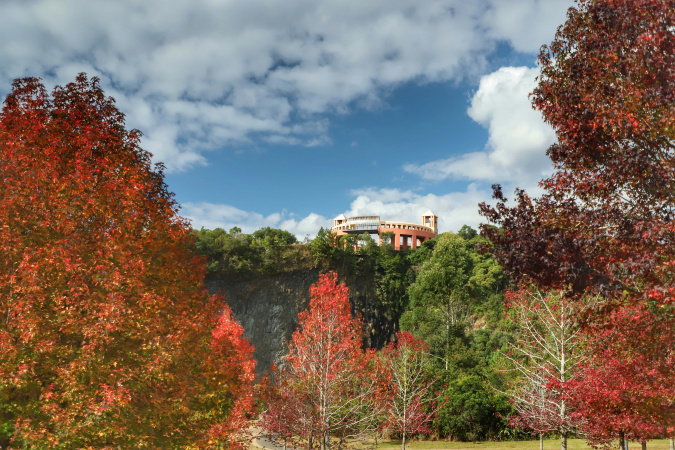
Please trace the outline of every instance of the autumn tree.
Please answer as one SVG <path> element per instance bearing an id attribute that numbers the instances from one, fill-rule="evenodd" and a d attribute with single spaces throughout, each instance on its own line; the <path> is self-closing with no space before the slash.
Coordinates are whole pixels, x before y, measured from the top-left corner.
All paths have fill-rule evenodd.
<path id="1" fill-rule="evenodd" d="M 205 435 L 206 447 L 217 448 L 224 444 L 232 448 L 248 448 L 251 440 L 248 431 L 253 413 L 257 410 L 255 393 L 256 363 L 253 358 L 254 348 L 244 336 L 244 329 L 234 318 L 229 306 L 224 304 L 212 332 L 208 350 L 197 367 L 200 372 L 190 384 L 196 385 L 197 389 L 191 388 L 192 414 L 202 422 L 204 429 L 208 428 Z M 203 444 L 198 440 L 191 445 L 198 446 Z M 225 420 L 219 417 L 226 413 Z M 187 369 L 192 369 L 188 364 Z"/>
<path id="2" fill-rule="evenodd" d="M 284 447 L 302 448 L 306 441 L 309 448 L 314 448 L 313 436 L 321 435 L 311 403 L 306 397 L 307 391 L 295 383 L 298 381 L 288 377 L 277 377 L 276 383 L 267 395 L 266 402 L 267 409 L 260 415 L 258 424 L 267 432 L 269 437 Z"/>
<path id="3" fill-rule="evenodd" d="M 552 44 L 543 48 L 539 58 L 541 72 L 538 85 L 532 95 L 533 105 L 556 130 L 557 142 L 547 151 L 556 168 L 552 176 L 540 182 L 545 194 L 536 199 L 518 190 L 514 207 L 508 204 L 500 188 L 495 186 L 496 207 L 481 205 L 482 215 L 502 229 L 482 228 L 494 244 L 497 257 L 514 279 L 533 283 L 543 289 L 571 286 L 570 296 L 580 301 L 586 293 L 601 294 L 606 300 L 600 307 L 586 310 L 584 328 L 589 340 L 590 354 L 583 386 L 594 386 L 594 399 L 613 398 L 615 411 L 635 411 L 645 426 L 629 432 L 647 440 L 661 426 L 674 423 L 675 381 L 675 279 L 672 268 L 675 261 L 675 90 L 675 2 L 671 0 L 577 0 L 577 7 L 569 9 L 566 23 L 560 27 Z M 596 410 L 593 402 L 587 404 L 586 415 L 591 423 L 620 423 L 603 409 Z M 606 380 L 598 378 L 610 373 L 614 375 Z M 617 436 L 629 430 L 614 430 Z"/>
<path id="4" fill-rule="evenodd" d="M 342 444 L 348 438 L 360 437 L 375 430 L 380 416 L 379 386 L 375 356 L 372 351 L 364 352 L 361 345 L 361 321 L 352 317 L 346 284 L 337 284 L 337 274 L 330 272 L 321 276 L 318 282 L 311 287 L 309 308 L 298 315 L 299 325 L 289 344 L 289 352 L 277 377 L 279 392 L 276 401 L 272 402 L 263 425 L 270 431 L 288 438 L 294 436 L 326 449 L 330 448 L 332 438 L 338 438 Z M 282 421 L 286 422 L 283 428 L 278 425 Z"/>
<path id="5" fill-rule="evenodd" d="M 574 302 L 564 296 L 564 292 L 554 292 L 545 294 L 536 290 L 523 289 L 507 293 L 507 319 L 515 329 L 516 340 L 509 345 L 509 350 L 503 353 L 503 357 L 510 363 L 506 366 L 517 372 L 518 378 L 505 393 L 512 401 L 515 413 L 511 418 L 511 425 L 529 429 L 541 435 L 556 431 L 560 436 L 561 450 L 567 449 L 567 438 L 581 430 L 582 420 L 575 415 L 574 405 L 570 404 L 566 391 L 570 381 L 575 380 L 579 365 L 583 357 L 582 342 L 579 338 L 579 327 Z"/>
<path id="6" fill-rule="evenodd" d="M 162 166 L 151 167 L 150 154 L 139 147 L 140 131 L 125 129 L 124 116 L 99 87 L 98 79 L 79 75 L 75 82 L 48 93 L 37 78 L 16 79 L 0 115 L 0 312 L 0 448 L 159 448 L 210 447 L 234 439 L 250 404 L 252 373 L 251 349 L 229 311 L 219 299 L 209 297 L 203 283 L 204 261 L 194 253 L 194 239 L 187 222 L 177 215 L 177 206 L 164 182 Z"/>
<path id="7" fill-rule="evenodd" d="M 655 437 L 671 437 L 675 435 L 675 397 L 672 393 L 672 378 L 661 379 L 668 363 L 672 365 L 672 349 L 665 345 L 661 350 L 645 351 L 645 343 L 663 342 L 664 338 L 653 333 L 671 335 L 673 330 L 661 329 L 658 324 L 640 323 L 644 318 L 642 305 L 627 305 L 609 311 L 610 319 L 618 328 L 618 332 L 610 327 L 590 326 L 585 331 L 585 338 L 591 342 L 593 351 L 580 377 L 571 383 L 571 400 L 577 404 L 581 412 L 587 417 L 600 416 L 603 420 L 588 420 L 583 430 L 592 444 L 607 445 L 619 435 L 620 441 L 631 440 L 644 443 Z M 666 358 L 659 351 L 666 353 Z"/>
<path id="8" fill-rule="evenodd" d="M 402 441 L 401 449 L 405 450 L 407 438 L 418 433 L 430 433 L 429 424 L 435 416 L 437 395 L 432 391 L 432 385 L 437 377 L 433 376 L 430 362 L 429 346 L 422 340 L 407 332 L 399 332 L 396 337 L 396 341 L 389 344 L 382 350 L 382 357 L 384 364 L 385 374 L 389 387 L 389 391 L 386 397 L 387 421 L 387 426 L 401 435 Z"/>

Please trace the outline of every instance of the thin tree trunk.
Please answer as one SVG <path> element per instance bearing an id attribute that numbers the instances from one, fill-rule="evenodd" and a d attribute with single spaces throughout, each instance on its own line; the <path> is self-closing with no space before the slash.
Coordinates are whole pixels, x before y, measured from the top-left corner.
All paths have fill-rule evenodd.
<path id="1" fill-rule="evenodd" d="M 641 443 L 642 450 L 647 450 L 647 445 L 646 440 L 642 440 Z"/>
<path id="2" fill-rule="evenodd" d="M 446 341 L 445 364 L 445 369 L 447 372 L 448 368 L 448 358 L 449 352 L 450 330 L 450 303 L 447 303 L 446 306 Z"/>
<path id="3" fill-rule="evenodd" d="M 670 441 L 670 450 L 675 450 L 675 439 L 671 438 Z"/>
<path id="4" fill-rule="evenodd" d="M 560 438 L 561 450 L 567 450 L 567 433 L 561 433 Z"/>
<path id="5" fill-rule="evenodd" d="M 540 444 L 539 446 L 540 450 L 543 450 L 543 433 L 540 433 L 539 438 L 539 444 Z"/>
<path id="6" fill-rule="evenodd" d="M 325 432 L 325 448 L 326 450 L 330 450 L 330 414 L 327 419 L 327 428 Z"/>
<path id="7" fill-rule="evenodd" d="M 406 436 L 405 431 L 402 435 L 402 450 L 405 450 L 406 446 Z"/>
<path id="8" fill-rule="evenodd" d="M 330 413 L 330 409 L 331 405 L 329 400 L 327 398 L 327 393 L 326 398 L 324 409 L 325 413 L 325 421 L 324 423 L 325 427 L 322 438 L 323 448 L 325 450 L 330 450 L 330 434 L 331 428 Z M 328 375 L 327 370 L 324 370 L 324 374 L 326 378 L 326 385 L 328 385 L 327 381 Z"/>
<path id="9" fill-rule="evenodd" d="M 619 450 L 624 450 L 624 433 L 625 432 L 621 431 L 619 433 Z"/>

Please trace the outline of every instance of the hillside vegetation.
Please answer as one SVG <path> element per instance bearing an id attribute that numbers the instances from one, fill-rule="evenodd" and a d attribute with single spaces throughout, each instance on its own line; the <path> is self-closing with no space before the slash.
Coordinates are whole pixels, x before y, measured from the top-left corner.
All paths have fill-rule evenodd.
<path id="1" fill-rule="evenodd" d="M 491 386 L 502 387 L 507 380 L 498 371 L 504 364 L 500 354 L 506 350 L 506 343 L 513 338 L 508 325 L 503 318 L 503 297 L 506 281 L 501 269 L 488 254 L 481 254 L 476 246 L 488 243 L 467 225 L 456 233 L 444 233 L 422 244 L 420 248 L 398 251 L 386 244 L 379 246 L 370 235 L 334 237 L 329 230 L 321 229 L 314 240 L 300 244 L 289 232 L 267 228 L 247 235 L 237 228 L 227 231 L 220 229 L 195 231 L 199 251 L 206 256 L 209 277 L 248 279 L 285 272 L 293 272 L 319 268 L 322 272 L 335 271 L 355 295 L 352 285 L 365 290 L 372 300 L 367 307 L 371 310 L 354 310 L 364 317 L 364 334 L 379 333 L 383 335 L 365 341 L 382 348 L 398 329 L 409 331 L 429 342 L 435 372 L 440 374 L 433 388 L 445 399 L 430 430 L 438 437 L 464 441 L 504 439 L 528 434 L 507 427 L 510 405 L 505 397 L 494 390 Z M 373 325 L 378 320 L 394 323 L 393 332 L 383 325 Z"/>

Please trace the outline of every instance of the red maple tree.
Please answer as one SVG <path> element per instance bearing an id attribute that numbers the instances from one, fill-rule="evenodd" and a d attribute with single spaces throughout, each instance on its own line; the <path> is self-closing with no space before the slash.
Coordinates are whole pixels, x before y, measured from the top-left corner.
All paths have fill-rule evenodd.
<path id="1" fill-rule="evenodd" d="M 483 228 L 494 244 L 497 257 L 514 279 L 533 283 L 542 289 L 570 287 L 573 298 L 581 299 L 585 291 L 599 294 L 606 300 L 601 306 L 584 312 L 586 333 L 591 351 L 583 385 L 590 388 L 585 395 L 594 397 L 601 402 L 585 402 L 589 424 L 619 424 L 601 405 L 604 399 L 613 398 L 615 411 L 637 410 L 643 425 L 640 430 L 626 428 L 623 432 L 648 439 L 660 425 L 674 423 L 675 381 L 675 278 L 672 273 L 675 262 L 675 107 L 675 34 L 674 0 L 579 0 L 576 8 L 570 8 L 566 23 L 560 27 L 553 43 L 542 50 L 539 60 L 543 72 L 532 96 L 533 104 L 554 128 L 559 141 L 547 150 L 557 171 L 541 183 L 546 193 L 536 200 L 517 190 L 515 206 L 508 206 L 499 186 L 495 186 L 496 207 L 481 205 L 482 214 L 503 230 Z M 616 375 L 603 380 L 606 373 Z"/>
<path id="2" fill-rule="evenodd" d="M 275 384 L 266 397 L 267 408 L 261 416 L 258 423 L 268 434 L 273 439 L 285 448 L 289 446 L 301 449 L 304 445 L 303 440 L 307 440 L 309 449 L 313 447 L 313 437 L 320 434 L 310 403 L 306 398 L 305 391 L 299 386 L 295 385 L 289 377 L 277 378 Z"/>
<path id="3" fill-rule="evenodd" d="M 196 413 L 200 411 L 212 414 L 219 411 L 227 411 L 227 415 L 211 423 L 207 435 L 207 445 L 217 447 L 224 443 L 233 448 L 248 448 L 250 442 L 249 429 L 252 415 L 256 410 L 255 384 L 256 376 L 255 369 L 256 363 L 253 358 L 254 348 L 244 336 L 244 329 L 234 318 L 228 305 L 224 304 L 216 325 L 211 332 L 210 350 L 205 357 L 201 365 L 203 379 L 210 380 L 206 386 L 201 385 L 200 395 L 194 399 Z M 212 417 L 218 417 L 217 413 Z"/>
<path id="4" fill-rule="evenodd" d="M 569 384 L 572 402 L 578 405 L 579 414 L 590 418 L 597 417 L 586 421 L 584 433 L 592 444 L 606 444 L 617 437 L 643 442 L 653 438 L 675 435 L 675 405 L 671 375 L 674 362 L 672 353 L 664 357 L 653 351 L 645 351 L 645 344 L 650 345 L 660 341 L 665 352 L 669 352 L 669 342 L 661 335 L 672 333 L 651 322 L 652 316 L 644 317 L 641 305 L 627 306 L 609 312 L 611 320 L 619 331 L 610 328 L 591 326 L 584 332 L 593 351 L 583 366 L 581 376 Z M 629 335 L 624 330 L 632 330 Z"/>
<path id="5" fill-rule="evenodd" d="M 343 444 L 347 438 L 359 438 L 375 430 L 382 414 L 381 409 L 380 379 L 374 351 L 363 351 L 361 335 L 362 325 L 360 320 L 352 317 L 348 295 L 348 287 L 343 283 L 337 284 L 337 273 L 330 272 L 320 276 L 319 281 L 311 287 L 309 308 L 298 315 L 299 325 L 289 344 L 289 352 L 277 376 L 278 394 L 268 406 L 268 411 L 261 423 L 268 431 L 286 440 L 291 439 L 301 440 L 311 446 L 318 445 L 322 448 L 330 448 L 331 440 L 336 438 Z"/>
<path id="6" fill-rule="evenodd" d="M 208 431 L 227 423 L 233 411 L 228 433 L 235 427 L 241 407 L 239 400 L 251 382 L 250 352 L 227 309 L 221 317 L 222 301 L 209 296 L 203 284 L 204 262 L 194 251 L 194 242 L 188 222 L 177 215 L 177 206 L 165 185 L 161 165 L 153 169 L 149 154 L 139 147 L 140 132 L 126 130 L 123 115 L 101 89 L 97 80 L 80 74 L 74 82 L 48 93 L 37 78 L 15 80 L 0 117 L 0 312 L 0 447 L 41 448 L 172 448 L 186 445 L 205 446 L 219 438 Z"/>

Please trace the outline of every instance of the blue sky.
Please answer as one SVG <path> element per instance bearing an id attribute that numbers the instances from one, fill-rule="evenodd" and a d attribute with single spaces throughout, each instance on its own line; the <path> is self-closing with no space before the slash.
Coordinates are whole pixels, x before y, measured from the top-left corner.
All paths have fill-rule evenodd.
<path id="1" fill-rule="evenodd" d="M 441 231 L 456 231 L 463 224 L 478 226 L 477 203 L 490 199 L 490 185 L 500 182 L 509 193 L 516 185 L 536 192 L 537 181 L 552 170 L 544 151 L 554 140 L 554 133 L 530 107 L 526 96 L 534 86 L 537 71 L 535 61 L 540 45 L 550 42 L 572 0 L 146 0 L 142 2 L 127 0 L 20 0 L 0 3 L 0 94 L 5 95 L 14 77 L 41 76 L 48 88 L 70 82 L 81 71 L 100 78 L 104 89 L 127 116 L 127 126 L 144 132 L 142 146 L 167 165 L 166 181 L 195 227 L 237 226 L 249 232 L 264 226 L 284 228 L 300 236 L 314 235 L 321 226 L 330 226 L 336 215 L 381 215 L 384 219 L 416 222 L 428 208 L 437 212 Z"/>

